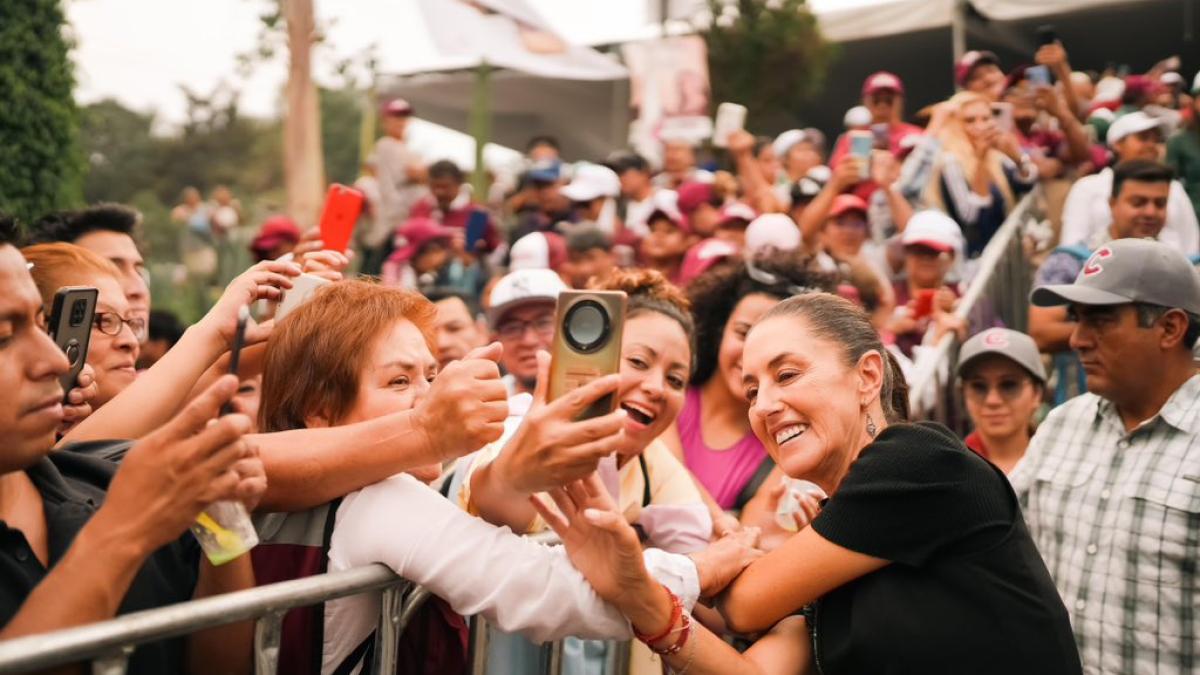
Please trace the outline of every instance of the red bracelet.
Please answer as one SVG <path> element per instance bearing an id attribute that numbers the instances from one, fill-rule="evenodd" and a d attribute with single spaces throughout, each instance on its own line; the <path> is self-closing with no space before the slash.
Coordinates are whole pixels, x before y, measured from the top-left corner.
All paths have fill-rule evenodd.
<path id="1" fill-rule="evenodd" d="M 654 635 L 648 635 L 640 633 L 634 628 L 634 635 L 640 641 L 646 644 L 653 650 L 652 644 L 662 640 L 670 635 L 675 624 L 680 618 L 683 612 L 682 604 L 679 598 L 672 593 L 670 589 L 663 585 L 662 587 L 668 595 L 672 604 L 672 610 L 670 620 L 666 627 L 660 634 Z"/>
<path id="2" fill-rule="evenodd" d="M 690 616 L 685 613 L 682 615 L 681 634 L 679 640 L 672 646 L 661 650 L 649 645 L 650 650 L 662 656 L 668 656 L 676 654 L 682 650 L 689 638 L 692 626 L 692 622 Z"/>

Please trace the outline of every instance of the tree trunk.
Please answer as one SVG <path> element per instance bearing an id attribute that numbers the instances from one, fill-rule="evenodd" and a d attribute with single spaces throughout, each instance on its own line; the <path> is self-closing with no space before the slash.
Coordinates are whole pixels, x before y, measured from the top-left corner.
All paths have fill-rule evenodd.
<path id="1" fill-rule="evenodd" d="M 317 90 L 312 78 L 311 55 L 316 33 L 313 0 L 280 0 L 287 28 L 289 52 L 289 69 L 283 115 L 283 165 L 286 194 L 286 211 L 303 230 L 316 225 L 322 204 L 325 185 L 323 152 L 320 131 L 320 115 Z"/>

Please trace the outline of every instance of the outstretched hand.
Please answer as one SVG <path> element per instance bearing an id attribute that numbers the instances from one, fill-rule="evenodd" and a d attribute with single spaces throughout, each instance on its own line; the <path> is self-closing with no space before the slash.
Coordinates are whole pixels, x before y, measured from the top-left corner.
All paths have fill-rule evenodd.
<path id="1" fill-rule="evenodd" d="M 292 288 L 292 279 L 301 274 L 301 266 L 293 262 L 264 261 L 254 265 L 230 282 L 218 301 L 199 323 L 216 333 L 225 351 L 232 347 L 237 330 L 238 314 L 241 306 L 252 306 L 259 300 L 280 301 L 284 290 Z M 257 324 L 251 318 L 246 327 L 245 345 L 252 345 L 266 340 L 270 333 L 272 322 Z"/>

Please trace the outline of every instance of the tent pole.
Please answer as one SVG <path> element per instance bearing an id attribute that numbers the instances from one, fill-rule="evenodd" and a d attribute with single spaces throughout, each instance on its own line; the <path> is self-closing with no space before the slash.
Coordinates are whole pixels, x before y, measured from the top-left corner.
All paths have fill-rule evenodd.
<path id="1" fill-rule="evenodd" d="M 472 107 L 470 115 L 470 130 L 475 142 L 475 166 L 472 176 L 472 186 L 476 200 L 487 201 L 487 177 L 484 159 L 484 149 L 490 138 L 490 82 L 491 68 L 487 62 L 483 62 L 476 68 Z"/>
<path id="2" fill-rule="evenodd" d="M 951 19 L 951 32 L 953 56 L 953 63 L 957 64 L 966 51 L 966 31 L 967 15 L 969 4 L 969 0 L 953 0 Z"/>

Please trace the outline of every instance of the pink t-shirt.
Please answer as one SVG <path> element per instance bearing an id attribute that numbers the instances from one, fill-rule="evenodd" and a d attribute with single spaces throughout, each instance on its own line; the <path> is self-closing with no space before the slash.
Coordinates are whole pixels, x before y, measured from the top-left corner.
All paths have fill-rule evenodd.
<path id="1" fill-rule="evenodd" d="M 768 458 L 765 449 L 755 435 L 751 431 L 728 449 L 709 449 L 703 438 L 700 421 L 701 411 L 700 387 L 689 387 L 686 393 L 685 402 L 678 418 L 678 426 L 686 465 L 722 508 L 727 510 L 739 507 L 737 497 L 749 482 L 763 461 Z"/>

